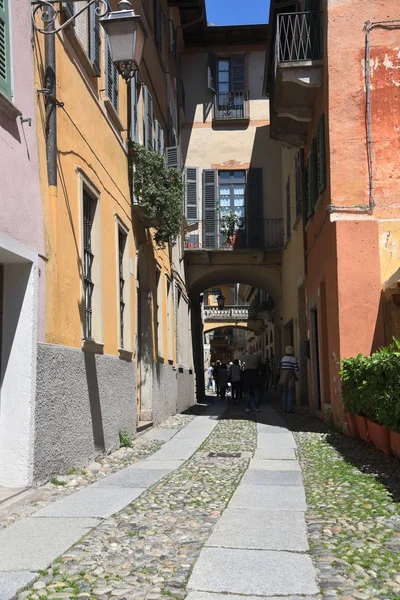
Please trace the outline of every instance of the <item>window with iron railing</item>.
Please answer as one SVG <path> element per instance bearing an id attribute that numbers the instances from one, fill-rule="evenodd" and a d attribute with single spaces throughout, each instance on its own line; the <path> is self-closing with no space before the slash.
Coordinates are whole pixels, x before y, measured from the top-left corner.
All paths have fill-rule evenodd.
<path id="1" fill-rule="evenodd" d="M 302 12 L 279 14 L 277 18 L 276 53 L 276 58 L 278 62 L 292 62 L 310 60 L 316 60 L 322 58 L 321 35 L 321 24 L 320 13 L 316 11 L 310 11 L 308 12 Z"/>
<path id="2" fill-rule="evenodd" d="M 216 64 L 216 91 L 214 101 L 214 118 L 222 120 L 237 119 L 242 119 L 247 117 L 247 97 L 246 86 L 245 55 L 236 55 L 231 57 L 217 59 Z"/>
<path id="3" fill-rule="evenodd" d="M 125 304 L 125 290 L 124 267 L 124 257 L 127 237 L 125 233 L 119 229 L 118 232 L 118 256 L 119 278 L 119 314 L 120 336 L 120 348 L 123 349 L 125 348 L 124 341 L 124 328 L 125 320 L 124 322 Z"/>
<path id="4" fill-rule="evenodd" d="M 83 272 L 84 302 L 84 340 L 93 340 L 93 295 L 94 291 L 93 272 L 93 268 L 94 258 L 92 242 L 92 231 L 96 206 L 96 200 L 90 196 L 91 195 L 84 189 L 83 194 L 83 243 L 84 249 Z"/>

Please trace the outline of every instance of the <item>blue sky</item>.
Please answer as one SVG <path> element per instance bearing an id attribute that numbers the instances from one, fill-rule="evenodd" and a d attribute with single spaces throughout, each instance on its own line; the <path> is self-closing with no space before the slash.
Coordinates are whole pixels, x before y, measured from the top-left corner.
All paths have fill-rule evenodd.
<path id="1" fill-rule="evenodd" d="M 206 0 L 207 12 L 207 18 L 208 22 L 217 25 L 235 25 L 250 24 L 267 23 L 269 14 L 269 0 Z"/>

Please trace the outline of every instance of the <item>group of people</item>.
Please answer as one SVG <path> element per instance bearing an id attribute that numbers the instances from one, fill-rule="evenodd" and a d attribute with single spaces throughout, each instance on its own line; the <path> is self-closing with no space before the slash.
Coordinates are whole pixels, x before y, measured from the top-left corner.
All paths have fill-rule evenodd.
<path id="1" fill-rule="evenodd" d="M 247 352 L 241 356 L 241 360 L 237 359 L 228 364 L 218 360 L 207 369 L 208 381 L 207 390 L 213 389 L 221 399 L 225 400 L 228 388 L 230 388 L 232 402 L 239 402 L 244 397 L 246 401 L 246 412 L 250 411 L 253 403 L 256 411 L 260 411 L 260 402 L 262 386 L 261 354 L 249 348 Z M 280 362 L 278 375 L 283 394 L 283 415 L 292 414 L 295 400 L 295 383 L 297 379 L 296 373 L 299 369 L 292 346 L 286 346 L 285 355 Z"/>

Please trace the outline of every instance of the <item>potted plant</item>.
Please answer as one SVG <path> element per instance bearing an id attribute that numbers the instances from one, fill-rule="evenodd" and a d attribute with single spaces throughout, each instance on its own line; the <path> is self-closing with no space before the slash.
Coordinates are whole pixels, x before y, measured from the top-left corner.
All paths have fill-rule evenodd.
<path id="1" fill-rule="evenodd" d="M 221 230 L 224 235 L 225 235 L 229 245 L 234 247 L 237 231 L 242 227 L 243 219 L 237 215 L 232 209 L 229 213 L 223 215 L 220 220 Z"/>

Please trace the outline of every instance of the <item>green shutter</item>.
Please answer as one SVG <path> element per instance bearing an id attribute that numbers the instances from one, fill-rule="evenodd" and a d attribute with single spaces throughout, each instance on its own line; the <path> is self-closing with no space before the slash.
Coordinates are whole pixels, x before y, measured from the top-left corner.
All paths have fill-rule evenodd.
<path id="1" fill-rule="evenodd" d="M 247 179 L 247 189 L 248 195 L 246 204 L 248 220 L 247 235 L 248 243 L 248 247 L 253 248 L 261 248 L 264 246 L 263 241 L 263 231 L 264 227 L 263 216 L 263 172 L 262 168 L 249 168 Z"/>
<path id="2" fill-rule="evenodd" d="M 204 169 L 203 173 L 203 248 L 208 249 L 217 248 L 217 221 L 216 217 L 217 207 L 217 170 L 211 169 Z"/>
<path id="3" fill-rule="evenodd" d="M 230 65 L 231 73 L 231 92 L 244 92 L 246 88 L 245 63 L 245 55 L 235 55 L 231 57 Z"/>
<path id="4" fill-rule="evenodd" d="M 11 78 L 10 55 L 10 34 L 8 10 L 8 0 L 0 0 L 0 91 L 2 92 L 11 99 L 12 94 L 11 87 Z"/>
<path id="5" fill-rule="evenodd" d="M 100 48 L 101 44 L 100 27 L 100 22 L 99 17 L 96 12 L 96 7 L 94 4 L 89 7 L 89 57 L 95 71 L 96 76 L 100 76 Z"/>
<path id="6" fill-rule="evenodd" d="M 307 188 L 308 210 L 308 215 L 309 217 L 313 215 L 316 202 L 318 198 L 317 171 L 317 143 L 315 138 L 314 138 L 311 145 L 311 150 L 308 156 L 307 171 L 308 176 L 307 179 Z"/>
<path id="7" fill-rule="evenodd" d="M 119 91 L 118 87 L 119 83 L 118 78 L 118 72 L 113 63 L 112 58 L 109 41 L 107 39 L 106 48 L 106 91 L 109 99 L 117 113 L 118 111 L 118 99 Z"/>
<path id="8" fill-rule="evenodd" d="M 131 117 L 131 129 L 130 134 L 131 140 L 138 142 L 138 89 L 136 79 L 136 75 L 134 75 L 128 84 L 131 87 L 130 92 L 130 97 L 131 103 L 130 107 Z"/>
<path id="9" fill-rule="evenodd" d="M 326 163 L 325 140 L 325 119 L 323 114 L 318 121 L 317 151 L 318 157 L 318 192 L 321 193 L 326 189 Z"/>
<path id="10" fill-rule="evenodd" d="M 198 198 L 199 192 L 198 187 L 199 169 L 194 167 L 185 167 L 185 216 L 186 220 L 191 221 L 196 221 L 198 218 Z"/>
<path id="11" fill-rule="evenodd" d="M 144 96 L 144 143 L 145 147 L 149 150 L 153 150 L 154 145 L 153 140 L 154 121 L 153 110 L 153 103 L 151 95 L 148 90 L 147 86 L 143 86 Z"/>

